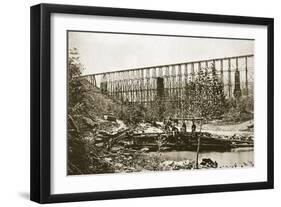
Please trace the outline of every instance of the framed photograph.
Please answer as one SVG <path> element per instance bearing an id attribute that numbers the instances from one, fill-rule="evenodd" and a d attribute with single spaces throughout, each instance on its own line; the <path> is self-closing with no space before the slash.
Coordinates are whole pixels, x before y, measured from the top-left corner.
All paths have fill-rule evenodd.
<path id="1" fill-rule="evenodd" d="M 31 6 L 31 200 L 41 203 L 61 202 L 188 194 L 273 188 L 273 55 L 273 19 L 269 18 L 143 10 L 46 4 Z"/>

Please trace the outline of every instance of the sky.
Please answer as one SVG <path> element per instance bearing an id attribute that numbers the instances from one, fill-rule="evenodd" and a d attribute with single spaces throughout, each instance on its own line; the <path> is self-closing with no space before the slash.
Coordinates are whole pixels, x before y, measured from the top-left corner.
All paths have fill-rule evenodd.
<path id="1" fill-rule="evenodd" d="M 177 63 L 224 57 L 254 54 L 254 40 L 228 39 L 189 37 L 163 36 L 155 35 L 142 35 L 132 34 L 110 33 L 84 32 L 73 32 L 73 31 L 68 34 L 69 39 L 68 40 L 69 48 L 77 48 L 80 55 L 80 60 L 85 69 L 82 75 L 106 72 L 144 67 Z"/>

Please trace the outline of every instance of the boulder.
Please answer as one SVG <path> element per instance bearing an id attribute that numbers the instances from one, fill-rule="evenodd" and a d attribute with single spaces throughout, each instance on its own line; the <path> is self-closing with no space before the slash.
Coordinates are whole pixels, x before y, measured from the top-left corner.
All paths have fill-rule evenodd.
<path id="1" fill-rule="evenodd" d="M 97 125 L 98 124 L 91 119 L 87 117 L 83 116 L 83 121 L 88 125 L 92 127 L 96 127 Z"/>
<path id="2" fill-rule="evenodd" d="M 94 144 L 98 147 L 101 147 L 105 144 L 102 142 L 100 143 Z"/>
<path id="3" fill-rule="evenodd" d="M 112 147 L 111 150 L 112 152 L 116 152 L 124 148 L 120 146 L 116 146 L 118 147 Z"/>
<path id="4" fill-rule="evenodd" d="M 141 152 L 145 152 L 149 151 L 149 148 L 145 147 L 140 150 Z"/>

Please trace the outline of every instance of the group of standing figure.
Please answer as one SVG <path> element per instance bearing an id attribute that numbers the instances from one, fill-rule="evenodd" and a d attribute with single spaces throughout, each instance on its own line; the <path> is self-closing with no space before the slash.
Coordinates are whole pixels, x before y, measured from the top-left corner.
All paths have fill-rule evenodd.
<path id="1" fill-rule="evenodd" d="M 180 124 L 178 124 L 178 120 L 177 119 L 173 120 L 174 119 L 170 118 L 169 119 L 165 125 L 165 130 L 175 132 L 173 133 L 178 133 L 179 131 L 182 132 L 187 132 L 187 128 L 186 121 L 182 121 L 182 123 L 181 127 L 177 126 Z M 192 119 L 191 131 L 193 134 L 196 130 L 196 126 L 195 121 L 196 120 Z"/>

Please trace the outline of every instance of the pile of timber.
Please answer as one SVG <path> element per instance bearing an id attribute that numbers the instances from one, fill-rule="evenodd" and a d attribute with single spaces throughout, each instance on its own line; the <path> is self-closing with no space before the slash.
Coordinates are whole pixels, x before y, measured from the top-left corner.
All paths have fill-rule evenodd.
<path id="1" fill-rule="evenodd" d="M 196 150 L 198 145 L 198 140 L 200 140 L 200 150 L 207 151 L 228 151 L 234 148 L 241 147 L 254 147 L 254 141 L 246 139 L 235 139 L 227 137 L 220 138 L 214 137 L 209 133 L 205 132 L 199 133 L 201 132 L 190 133 L 192 132 L 185 132 L 183 133 L 181 132 L 176 134 L 170 133 L 136 133 L 127 138 L 129 145 L 126 147 L 130 147 L 134 149 L 141 149 L 145 147 L 152 151 L 161 149 L 163 151 L 169 151 L 176 150 L 180 151 L 187 150 Z"/>
<path id="2" fill-rule="evenodd" d="M 155 151 L 159 150 L 164 151 L 170 151 L 175 150 L 180 151 L 189 150 L 193 151 L 197 149 L 199 139 L 200 150 L 205 151 L 228 151 L 234 148 L 241 147 L 254 147 L 254 141 L 246 137 L 240 136 L 241 137 L 235 136 L 230 137 L 224 136 L 217 137 L 207 132 L 176 132 L 168 132 L 161 129 L 156 130 L 157 127 L 148 126 L 144 125 L 146 126 L 135 128 L 119 128 L 118 131 L 109 132 L 104 130 L 99 130 L 96 135 L 96 146 L 103 146 L 103 143 L 107 143 L 111 149 L 114 146 L 121 146 L 130 149 L 138 150 L 145 149 L 149 149 L 146 151 Z"/>

